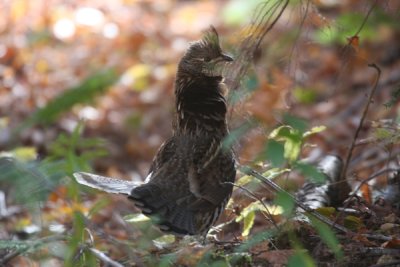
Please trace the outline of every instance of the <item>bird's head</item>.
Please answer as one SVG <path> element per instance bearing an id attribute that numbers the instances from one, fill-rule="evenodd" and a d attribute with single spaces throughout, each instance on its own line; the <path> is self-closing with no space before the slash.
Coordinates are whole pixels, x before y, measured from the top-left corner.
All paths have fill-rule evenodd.
<path id="1" fill-rule="evenodd" d="M 218 33 L 214 27 L 210 25 L 210 27 L 204 34 L 201 40 L 191 43 L 190 46 L 181 60 L 179 64 L 179 70 L 180 70 L 193 75 L 202 75 L 210 77 L 222 77 L 222 71 L 227 63 L 233 61 L 231 57 L 223 53 L 223 52 L 220 46 Z"/>

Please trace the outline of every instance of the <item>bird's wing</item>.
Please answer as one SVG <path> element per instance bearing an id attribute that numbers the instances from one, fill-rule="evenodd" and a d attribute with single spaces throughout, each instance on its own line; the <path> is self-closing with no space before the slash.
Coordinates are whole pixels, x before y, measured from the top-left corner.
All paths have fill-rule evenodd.
<path id="1" fill-rule="evenodd" d="M 200 138 L 200 139 L 193 141 L 190 153 L 193 153 L 193 162 L 196 167 L 196 172 L 200 172 L 204 169 L 206 169 L 209 164 L 213 162 L 216 156 L 217 156 L 221 149 L 221 144 L 219 140 L 211 138 Z"/>
<path id="2" fill-rule="evenodd" d="M 164 142 L 160 147 L 157 153 L 154 158 L 149 170 L 149 174 L 154 173 L 162 166 L 173 157 L 176 151 L 176 143 L 174 138 L 170 138 Z"/>
<path id="3" fill-rule="evenodd" d="M 232 155 L 229 151 L 221 151 L 214 156 L 207 165 L 202 165 L 205 166 L 195 171 L 190 171 L 188 177 L 190 189 L 191 192 L 200 199 L 202 199 L 215 205 L 219 205 L 223 201 L 230 196 L 232 189 L 232 184 L 235 180 L 236 172 L 234 164 L 234 159 Z M 205 203 L 207 207 L 209 205 Z"/>
<path id="4" fill-rule="evenodd" d="M 73 174 L 73 175 L 78 183 L 96 189 L 110 193 L 118 194 L 122 194 L 129 195 L 131 191 L 134 187 L 137 187 L 140 183 L 107 177 L 89 173 L 83 172 L 77 172 Z"/>

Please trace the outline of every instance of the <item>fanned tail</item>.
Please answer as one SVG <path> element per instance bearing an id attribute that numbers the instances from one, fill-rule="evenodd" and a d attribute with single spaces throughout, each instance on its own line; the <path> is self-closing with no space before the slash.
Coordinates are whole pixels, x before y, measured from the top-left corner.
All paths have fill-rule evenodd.
<path id="1" fill-rule="evenodd" d="M 323 182 L 318 182 L 310 181 L 305 183 L 302 187 L 297 193 L 296 196 L 302 203 L 306 205 L 312 209 L 315 209 L 331 205 L 336 206 L 338 197 L 338 191 L 336 187 L 343 167 L 343 163 L 340 157 L 332 155 L 327 155 L 318 163 L 317 167 L 321 173 L 322 173 L 326 176 L 326 180 Z"/>
<path id="2" fill-rule="evenodd" d="M 141 184 L 141 183 L 112 178 L 98 175 L 84 172 L 77 172 L 73 174 L 73 175 L 78 183 L 86 186 L 106 192 L 110 193 L 119 194 L 130 195 L 132 189 L 136 187 Z"/>

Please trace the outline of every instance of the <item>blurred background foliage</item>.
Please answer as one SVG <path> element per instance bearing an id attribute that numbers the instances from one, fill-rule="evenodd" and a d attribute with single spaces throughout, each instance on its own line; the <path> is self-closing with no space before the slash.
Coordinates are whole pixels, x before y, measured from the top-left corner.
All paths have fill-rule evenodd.
<path id="1" fill-rule="evenodd" d="M 216 234 L 220 240 L 244 243 L 234 249 L 222 246 L 216 249 L 177 246 L 174 238 L 162 236 L 127 200 L 78 187 L 71 177 L 74 171 L 90 171 L 105 175 L 140 181 L 145 177 L 153 156 L 163 141 L 170 135 L 174 104 L 173 87 L 176 67 L 189 42 L 199 38 L 202 31 L 212 24 L 219 30 L 224 50 L 235 56 L 260 1 L 223 0 L 205 1 L 63 0 L 2 0 L 0 6 L 0 138 L 0 263 L 12 266 L 98 266 L 101 250 L 111 258 L 125 265 L 156 266 L 208 264 L 214 266 L 245 265 L 288 262 L 290 266 L 312 266 L 316 262 L 305 250 L 294 229 L 290 234 L 293 243 L 276 247 L 280 254 L 270 251 L 269 237 L 276 236 L 275 230 L 263 216 L 267 209 L 259 200 L 273 200 L 275 196 L 250 177 L 238 175 L 238 183 L 252 191 L 259 199 L 253 200 L 241 189 L 237 189 L 219 223 L 230 222 Z M 292 1 L 273 31 L 268 34 L 253 59 L 254 65 L 243 80 L 241 90 L 231 93 L 229 122 L 233 133 L 226 139 L 226 145 L 235 147 L 239 163 L 252 165 L 256 168 L 275 167 L 264 174 L 271 179 L 286 173 L 291 173 L 276 181 L 286 188 L 293 190 L 306 179 L 322 179 L 312 165 L 302 165 L 298 160 L 307 156 L 317 158 L 326 153 L 345 155 L 361 116 L 361 107 L 366 100 L 366 94 L 377 75 L 366 64 L 377 63 L 382 70 L 382 77 L 361 136 L 364 140 L 374 140 L 373 148 L 358 147 L 349 170 L 357 177 L 367 177 L 382 165 L 369 163 L 390 153 L 399 153 L 399 115 L 400 53 L 400 2 L 396 1 L 316 0 L 312 1 Z M 318 233 L 337 259 L 343 257 L 336 238 L 326 225 L 312 221 Z M 269 208 L 276 219 L 292 215 L 294 203 L 286 195 L 279 195 Z M 365 149 L 373 152 L 364 157 Z"/>

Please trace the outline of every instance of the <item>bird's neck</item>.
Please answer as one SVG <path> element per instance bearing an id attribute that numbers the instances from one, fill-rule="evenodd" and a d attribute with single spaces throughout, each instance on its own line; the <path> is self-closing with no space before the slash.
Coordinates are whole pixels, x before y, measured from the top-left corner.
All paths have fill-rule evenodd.
<path id="1" fill-rule="evenodd" d="M 174 130 L 175 134 L 206 135 L 221 139 L 226 136 L 227 132 L 226 114 L 227 110 L 224 94 L 224 90 L 221 77 L 206 77 L 208 76 L 195 77 L 182 72 L 178 72 L 175 85 L 176 105 L 176 116 L 174 126 Z"/>

